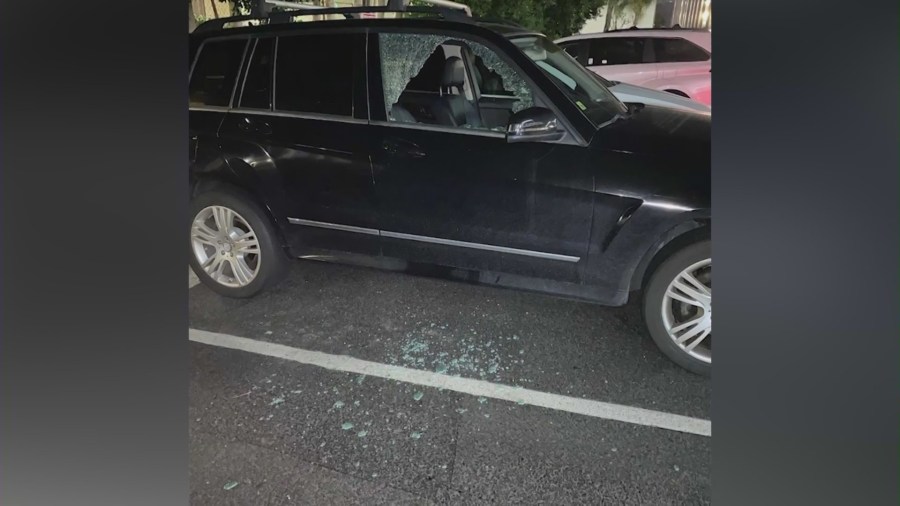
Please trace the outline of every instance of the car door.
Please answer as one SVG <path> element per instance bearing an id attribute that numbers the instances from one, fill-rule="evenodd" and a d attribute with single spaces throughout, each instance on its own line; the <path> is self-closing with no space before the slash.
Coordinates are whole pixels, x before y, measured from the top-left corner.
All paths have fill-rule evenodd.
<path id="1" fill-rule="evenodd" d="M 559 142 L 507 143 L 505 132 L 506 120 L 512 112 L 535 104 L 540 97 L 515 66 L 492 49 L 464 37 L 382 32 L 370 38 L 370 79 L 373 133 L 381 145 L 372 158 L 383 254 L 413 261 L 568 282 L 577 282 L 586 256 L 591 224 L 593 177 L 585 162 L 587 149 L 569 140 Z M 467 71 L 463 82 L 477 86 L 478 80 L 472 73 L 474 54 L 489 71 L 496 71 L 503 83 L 502 95 L 511 109 L 498 116 L 497 111 L 484 115 L 477 113 L 479 90 L 442 87 L 431 108 L 455 95 L 466 101 L 485 122 L 481 124 L 448 125 L 437 121 L 441 114 L 416 118 L 419 102 L 406 102 L 405 82 L 418 81 L 417 72 L 441 44 L 448 60 L 460 57 Z M 490 123 L 490 118 L 504 117 L 503 124 Z M 511 92 L 518 100 L 508 100 Z"/>
<path id="2" fill-rule="evenodd" d="M 379 254 L 374 187 L 370 165 L 365 87 L 365 35 L 358 31 L 330 30 L 326 32 L 306 31 L 288 35 L 261 37 L 254 41 L 239 97 L 223 122 L 220 135 L 233 155 L 231 165 L 256 179 L 272 206 L 274 214 L 283 218 L 289 241 L 297 252 L 309 254 L 327 251 Z"/>
<path id="3" fill-rule="evenodd" d="M 623 82 L 636 85 L 641 85 L 658 77 L 658 70 L 651 57 L 653 47 L 645 37 L 602 37 L 592 39 L 588 42 L 585 66 L 594 72 L 608 80 Z"/>

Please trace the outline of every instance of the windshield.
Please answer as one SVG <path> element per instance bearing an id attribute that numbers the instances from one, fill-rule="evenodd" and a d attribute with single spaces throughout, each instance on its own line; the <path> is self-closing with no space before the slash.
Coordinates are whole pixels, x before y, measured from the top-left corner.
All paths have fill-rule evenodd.
<path id="1" fill-rule="evenodd" d="M 613 119 L 618 115 L 627 113 L 627 109 L 606 87 L 600 77 L 583 67 L 566 52 L 543 36 L 528 35 L 515 37 L 510 39 L 527 56 L 556 84 L 593 124 L 597 127 Z"/>

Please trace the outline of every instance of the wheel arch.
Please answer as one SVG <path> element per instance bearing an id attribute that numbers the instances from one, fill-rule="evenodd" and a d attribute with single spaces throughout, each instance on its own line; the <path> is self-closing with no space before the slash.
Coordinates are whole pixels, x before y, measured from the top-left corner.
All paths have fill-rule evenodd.
<path id="1" fill-rule="evenodd" d="M 684 98 L 691 98 L 688 93 L 687 93 L 680 89 L 672 87 L 667 87 L 662 91 L 672 94 L 683 97 Z"/>
<path id="2" fill-rule="evenodd" d="M 235 194 L 259 206 L 263 211 L 266 217 L 273 226 L 278 241 L 282 248 L 287 249 L 289 244 L 283 230 L 271 208 L 260 195 L 245 188 L 236 176 L 223 171 L 199 174 L 192 177 L 190 193 L 191 200 L 200 194 L 216 190 L 220 190 Z"/>
<path id="3" fill-rule="evenodd" d="M 655 242 L 653 246 L 646 251 L 632 274 L 630 286 L 630 291 L 636 291 L 645 287 L 650 277 L 659 265 L 677 251 L 691 244 L 711 239 L 711 219 L 707 217 L 696 217 L 669 230 Z"/>

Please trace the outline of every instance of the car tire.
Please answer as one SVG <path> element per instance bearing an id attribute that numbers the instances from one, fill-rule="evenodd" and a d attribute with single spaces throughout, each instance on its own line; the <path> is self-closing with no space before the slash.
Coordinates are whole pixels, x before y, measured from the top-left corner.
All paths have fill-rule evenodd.
<path id="1" fill-rule="evenodd" d="M 249 298 L 274 285 L 284 277 L 290 260 L 278 239 L 273 224 L 261 207 L 237 190 L 218 188 L 200 194 L 193 198 L 190 208 L 190 266 L 203 284 L 223 296 L 238 298 Z"/>
<path id="2" fill-rule="evenodd" d="M 706 376 L 711 375 L 711 245 L 708 239 L 687 246 L 677 251 L 664 260 L 653 272 L 644 290 L 643 307 L 644 321 L 651 337 L 662 352 L 677 364 L 694 373 Z"/>

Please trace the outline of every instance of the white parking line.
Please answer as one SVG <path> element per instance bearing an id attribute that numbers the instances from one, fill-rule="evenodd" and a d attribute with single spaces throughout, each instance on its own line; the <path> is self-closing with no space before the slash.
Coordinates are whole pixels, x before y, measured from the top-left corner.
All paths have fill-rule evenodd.
<path id="1" fill-rule="evenodd" d="M 284 345 L 194 329 L 189 329 L 189 339 L 194 342 L 288 360 L 333 370 L 366 375 L 424 386 L 444 389 L 475 396 L 480 396 L 617 421 L 704 436 L 711 437 L 711 422 L 707 420 L 645 409 L 543 392 L 467 378 L 459 377 L 363 360 L 343 355 L 336 355 L 290 347 Z"/>
<path id="2" fill-rule="evenodd" d="M 190 267 L 189 268 L 189 289 L 192 288 L 197 285 L 200 284 L 200 280 Z"/>

